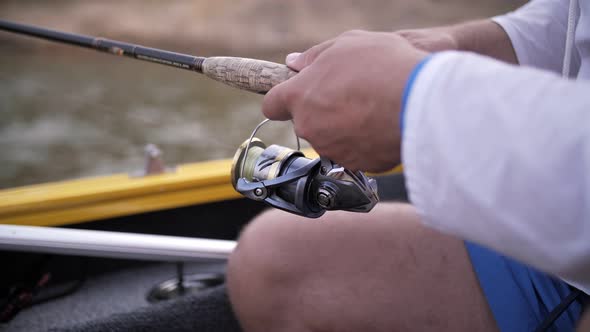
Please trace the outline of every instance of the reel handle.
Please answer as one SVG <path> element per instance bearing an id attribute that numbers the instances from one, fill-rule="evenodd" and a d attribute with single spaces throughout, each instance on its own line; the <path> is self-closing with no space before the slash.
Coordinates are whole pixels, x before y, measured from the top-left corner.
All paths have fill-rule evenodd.
<path id="1" fill-rule="evenodd" d="M 290 69 L 285 65 L 263 60 L 235 57 L 207 57 L 202 64 L 202 73 L 210 78 L 225 84 L 241 89 L 261 94 L 265 94 L 273 87 L 297 74 L 298 73 Z"/>

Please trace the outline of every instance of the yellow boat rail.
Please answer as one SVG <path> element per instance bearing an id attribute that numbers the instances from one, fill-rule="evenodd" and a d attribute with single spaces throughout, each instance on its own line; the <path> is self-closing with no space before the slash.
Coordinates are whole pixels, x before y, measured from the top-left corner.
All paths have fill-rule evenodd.
<path id="1" fill-rule="evenodd" d="M 180 165 L 170 172 L 161 174 L 138 177 L 122 174 L 64 181 L 0 190 L 0 224 L 7 224 L 45 226 L 58 226 L 174 208 L 241 198 L 242 196 L 233 189 L 230 180 L 231 159 L 225 159 Z M 318 157 L 314 150 L 306 149 L 303 153 L 310 158 Z M 400 166 L 392 171 L 400 171 Z"/>

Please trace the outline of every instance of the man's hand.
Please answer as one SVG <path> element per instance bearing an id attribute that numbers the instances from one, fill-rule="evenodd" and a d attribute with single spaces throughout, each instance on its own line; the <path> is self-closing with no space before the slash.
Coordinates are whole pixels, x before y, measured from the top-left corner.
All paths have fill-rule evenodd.
<path id="1" fill-rule="evenodd" d="M 268 119 L 279 120 L 293 119 L 296 134 L 308 141 L 319 154 L 353 170 L 384 171 L 393 167 L 400 161 L 400 129 L 399 116 L 403 91 L 410 72 L 427 54 L 411 45 L 406 39 L 394 33 L 350 31 L 336 38 L 315 46 L 293 59 L 288 59 L 287 64 L 299 74 L 271 89 L 264 99 L 263 112 Z"/>

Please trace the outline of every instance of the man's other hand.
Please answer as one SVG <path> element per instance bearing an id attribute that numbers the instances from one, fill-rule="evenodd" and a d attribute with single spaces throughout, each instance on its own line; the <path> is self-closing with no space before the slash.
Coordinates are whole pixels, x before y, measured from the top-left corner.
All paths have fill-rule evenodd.
<path id="1" fill-rule="evenodd" d="M 400 162 L 400 129 L 399 116 L 404 88 L 412 70 L 427 54 L 396 33 L 349 31 L 336 38 L 315 46 L 303 53 L 287 56 L 287 65 L 300 73 L 275 87 L 264 97 L 263 112 L 271 120 L 284 120 L 293 119 L 296 134 L 308 141 L 319 154 L 353 170 L 380 171 L 388 170 Z"/>

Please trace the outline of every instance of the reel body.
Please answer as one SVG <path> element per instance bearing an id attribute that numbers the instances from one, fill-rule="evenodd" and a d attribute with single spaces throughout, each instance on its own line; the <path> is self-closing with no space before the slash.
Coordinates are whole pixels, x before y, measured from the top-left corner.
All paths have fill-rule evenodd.
<path id="1" fill-rule="evenodd" d="M 274 207 L 296 214 L 311 218 L 320 217 L 327 210 L 343 210 L 357 212 L 369 212 L 379 200 L 376 181 L 366 176 L 361 171 L 353 172 L 324 158 L 309 159 L 300 151 L 277 145 L 266 146 L 261 140 L 251 137 L 241 145 L 234 156 L 231 175 L 234 188 L 243 195 L 254 200 L 262 201 Z"/>

